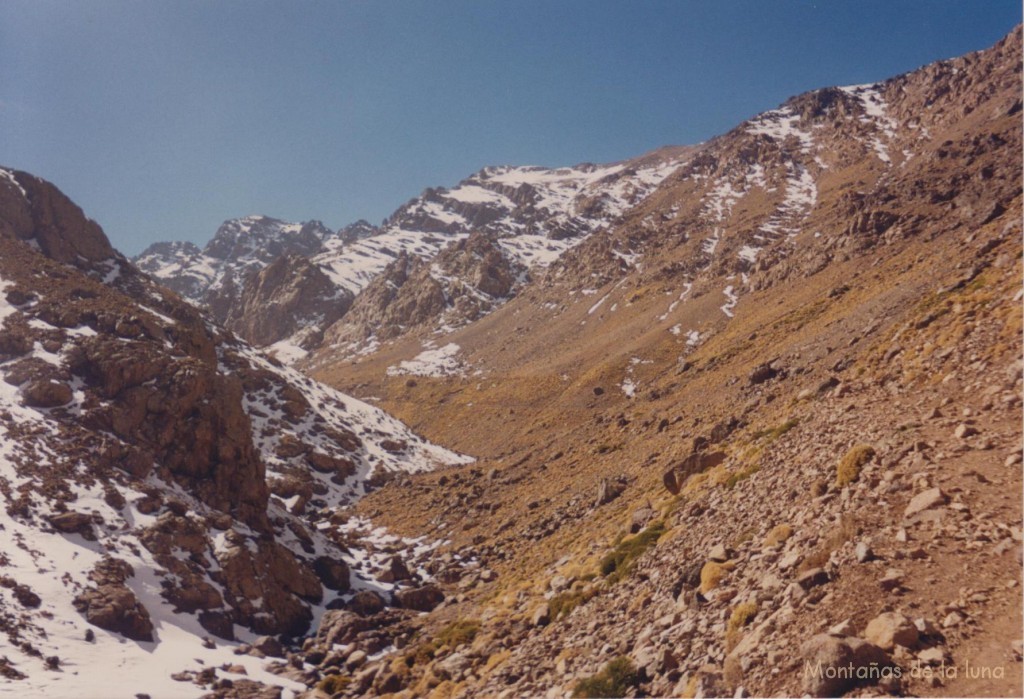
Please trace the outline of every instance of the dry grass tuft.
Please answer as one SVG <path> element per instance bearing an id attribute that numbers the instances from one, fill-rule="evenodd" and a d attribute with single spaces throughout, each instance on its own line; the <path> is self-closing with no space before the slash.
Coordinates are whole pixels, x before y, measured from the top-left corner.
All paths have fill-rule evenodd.
<path id="1" fill-rule="evenodd" d="M 700 577 L 701 581 L 700 590 L 703 593 L 708 592 L 718 586 L 727 573 L 728 569 L 722 564 L 710 561 L 702 567 Z"/>
<path id="2" fill-rule="evenodd" d="M 772 547 L 778 547 L 790 538 L 793 533 L 793 529 L 791 525 L 783 523 L 772 528 L 767 535 L 765 539 L 765 546 Z"/>
<path id="3" fill-rule="evenodd" d="M 871 461 L 874 457 L 876 452 L 870 445 L 862 444 L 853 446 L 840 461 L 837 467 L 836 485 L 841 488 L 854 482 L 858 479 L 863 466 Z"/>

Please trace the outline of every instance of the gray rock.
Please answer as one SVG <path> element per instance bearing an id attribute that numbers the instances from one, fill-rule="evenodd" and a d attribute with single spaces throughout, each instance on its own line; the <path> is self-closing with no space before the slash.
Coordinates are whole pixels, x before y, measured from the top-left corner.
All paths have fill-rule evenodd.
<path id="1" fill-rule="evenodd" d="M 979 431 L 971 425 L 967 423 L 961 423 L 955 428 L 954 434 L 958 439 L 962 439 L 979 434 Z"/>
<path id="2" fill-rule="evenodd" d="M 892 591 L 902 588 L 903 578 L 903 572 L 899 570 L 890 568 L 886 572 L 882 579 L 879 580 L 879 586 L 885 591 Z"/>
<path id="3" fill-rule="evenodd" d="M 866 641 L 854 638 L 839 638 L 825 634 L 819 634 L 808 640 L 800 649 L 803 660 L 802 673 L 803 691 L 815 697 L 832 697 L 841 695 L 860 682 L 864 684 L 877 683 L 884 674 L 892 674 L 893 662 L 883 650 Z M 861 673 L 864 677 L 859 679 Z"/>
<path id="4" fill-rule="evenodd" d="M 933 647 L 924 650 L 918 653 L 917 658 L 922 664 L 931 665 L 939 665 L 945 662 L 946 657 L 946 653 L 941 647 Z"/>
<path id="5" fill-rule="evenodd" d="M 729 552 L 723 544 L 719 543 L 712 547 L 708 554 L 708 559 L 714 562 L 723 563 L 729 561 Z"/>
<path id="6" fill-rule="evenodd" d="M 907 517 L 911 516 L 920 512 L 944 505 L 948 502 L 948 498 L 940 489 L 936 487 L 924 491 L 913 497 L 906 507 L 904 514 Z"/>
<path id="7" fill-rule="evenodd" d="M 535 610 L 531 616 L 531 623 L 533 626 L 540 627 L 548 625 L 550 622 L 550 617 L 547 605 L 541 605 Z"/>
<path id="8" fill-rule="evenodd" d="M 860 563 L 868 562 L 874 558 L 873 552 L 870 546 L 866 542 L 860 541 L 855 548 L 855 558 Z"/>

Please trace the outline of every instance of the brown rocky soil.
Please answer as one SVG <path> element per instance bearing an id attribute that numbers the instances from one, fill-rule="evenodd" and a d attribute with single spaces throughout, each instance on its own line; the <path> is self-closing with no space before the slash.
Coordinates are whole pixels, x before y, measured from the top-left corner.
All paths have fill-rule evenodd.
<path id="1" fill-rule="evenodd" d="M 632 697 L 832 692 L 1018 696 L 1021 692 L 1021 302 L 1020 29 L 994 49 L 892 79 L 879 88 L 894 124 L 885 161 L 875 155 L 870 126 L 850 92 L 829 89 L 790 100 L 787 113 L 811 123 L 819 164 L 789 135 L 784 146 L 742 127 L 714 142 L 607 234 L 594 235 L 503 308 L 444 339 L 459 345 L 464 375 L 412 378 L 385 371 L 421 351 L 412 336 L 355 361 L 317 363 L 316 376 L 348 391 L 369 396 L 433 440 L 481 458 L 477 465 L 399 479 L 366 498 L 357 509 L 398 533 L 448 539 L 451 552 L 479 558 L 482 572 L 447 583 L 453 596 L 425 620 L 432 634 L 394 660 L 361 670 L 346 696 L 368 691 L 399 696 L 567 696 L 616 657 L 627 656 L 640 673 L 622 690 Z M 902 682 L 823 689 L 804 677 L 803 667 L 837 644 L 811 638 L 830 633 L 858 663 L 884 657 L 905 672 Z M 816 201 L 799 216 L 781 204 L 795 158 L 817 181 Z M 749 263 L 739 252 L 766 223 L 780 233 Z M 748 186 L 722 213 L 707 208 L 723 178 L 738 188 Z M 749 184 L 750 164 L 760 164 L 774 188 Z M 615 252 L 641 253 L 642 267 L 624 267 Z M 882 625 L 896 623 L 903 645 L 887 642 Z M 475 624 L 479 630 L 449 644 L 453 628 Z M 973 678 L 965 665 L 986 666 L 999 677 Z M 869 457 L 839 462 L 860 444 Z M 725 314 L 730 282 L 740 294 Z M 939 667 L 961 668 L 936 681 Z"/>

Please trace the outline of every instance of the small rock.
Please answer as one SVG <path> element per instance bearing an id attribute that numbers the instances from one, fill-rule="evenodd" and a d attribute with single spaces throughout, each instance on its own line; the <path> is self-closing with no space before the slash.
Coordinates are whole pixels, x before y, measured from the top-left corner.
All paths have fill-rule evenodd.
<path id="1" fill-rule="evenodd" d="M 855 548 L 855 558 L 860 563 L 866 563 L 874 558 L 873 552 L 870 546 L 866 542 L 860 541 Z"/>
<path id="2" fill-rule="evenodd" d="M 547 605 L 540 605 L 533 613 L 531 617 L 531 623 L 533 626 L 540 627 L 548 625 L 550 622 L 550 617 Z"/>
<path id="3" fill-rule="evenodd" d="M 885 591 L 889 591 L 896 590 L 902 587 L 903 579 L 903 572 L 897 569 L 890 568 L 886 572 L 882 579 L 879 580 L 879 586 Z"/>
<path id="4" fill-rule="evenodd" d="M 979 434 L 979 431 L 974 427 L 966 423 L 961 423 L 956 428 L 954 432 L 954 436 L 959 439 L 964 439 Z"/>
<path id="5" fill-rule="evenodd" d="M 904 515 L 908 517 L 917 513 L 943 505 L 948 502 L 948 497 L 937 487 L 922 492 L 912 498 L 905 510 Z"/>
<path id="6" fill-rule="evenodd" d="M 945 651 L 939 647 L 933 647 L 924 650 L 917 654 L 917 658 L 921 663 L 929 665 L 940 665 L 944 663 L 946 656 Z"/>
<path id="7" fill-rule="evenodd" d="M 814 587 L 828 583 L 830 579 L 828 574 L 823 568 L 812 568 L 799 575 L 796 581 L 799 586 L 804 590 L 809 590 Z"/>
<path id="8" fill-rule="evenodd" d="M 793 552 L 780 559 L 777 565 L 780 570 L 785 571 L 790 569 L 798 565 L 802 561 L 803 557 L 799 552 Z"/>
<path id="9" fill-rule="evenodd" d="M 261 636 L 254 641 L 252 645 L 253 649 L 257 650 L 267 656 L 274 657 L 284 657 L 284 649 L 281 643 L 275 638 L 271 636 Z"/>
<path id="10" fill-rule="evenodd" d="M 368 656 L 366 652 L 362 650 L 357 650 L 350 654 L 345 663 L 346 667 L 350 672 L 356 670 L 361 667 L 367 662 Z"/>
<path id="11" fill-rule="evenodd" d="M 851 619 L 846 619 L 834 625 L 827 630 L 827 634 L 831 636 L 842 637 L 850 636 L 854 634 L 854 628 Z"/>
<path id="12" fill-rule="evenodd" d="M 714 562 L 723 563 L 729 561 L 729 552 L 723 544 L 720 543 L 714 546 L 713 546 L 708 555 L 708 559 Z"/>
<path id="13" fill-rule="evenodd" d="M 952 611 L 943 620 L 941 624 L 942 628 L 951 628 L 957 626 L 962 623 L 965 619 L 963 615 L 956 611 Z"/>

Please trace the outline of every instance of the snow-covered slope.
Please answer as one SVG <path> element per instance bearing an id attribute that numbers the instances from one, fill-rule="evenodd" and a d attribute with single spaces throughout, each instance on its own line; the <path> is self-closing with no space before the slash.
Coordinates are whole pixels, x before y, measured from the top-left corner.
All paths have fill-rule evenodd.
<path id="1" fill-rule="evenodd" d="M 336 282 L 358 293 L 402 251 L 428 260 L 446 247 L 476 231 L 498 242 L 511 261 L 525 268 L 545 267 L 592 232 L 607 225 L 645 197 L 687 158 L 690 151 L 669 149 L 662 155 L 649 156 L 641 161 L 603 166 L 587 164 L 557 169 L 538 167 L 488 167 L 450 188 L 429 189 L 397 210 L 374 236 L 346 245 L 328 241 L 316 261 L 328 268 Z"/>
<path id="2" fill-rule="evenodd" d="M 262 633 L 292 639 L 312 631 L 327 609 L 346 609 L 357 590 L 377 590 L 383 603 L 402 606 L 402 595 L 430 581 L 421 564 L 432 550 L 431 542 L 407 542 L 412 574 L 382 582 L 370 576 L 385 566 L 372 548 L 382 535 L 369 529 L 365 547 L 358 527 L 345 526 L 344 506 L 388 476 L 470 461 L 425 441 L 380 410 L 321 385 L 267 359 L 126 263 L 115 274 L 92 274 L 122 260 L 99 230 L 52 186 L 24 173 L 3 170 L 0 186 L 0 635 L 0 675 L 22 696 L 134 697 L 194 697 L 229 679 L 243 696 L 256 695 L 255 680 L 301 691 L 286 663 L 272 666 L 244 649 Z M 404 542 L 390 540 L 388 561 Z M 416 612 L 388 608 L 399 619 Z"/>

